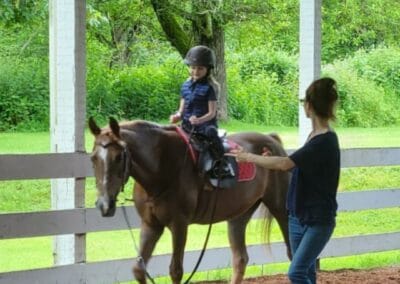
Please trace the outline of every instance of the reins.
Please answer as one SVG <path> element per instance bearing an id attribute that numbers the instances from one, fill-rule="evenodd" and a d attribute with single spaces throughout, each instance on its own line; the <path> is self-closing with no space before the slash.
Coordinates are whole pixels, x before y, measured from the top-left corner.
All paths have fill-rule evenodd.
<path id="1" fill-rule="evenodd" d="M 216 206 L 217 204 L 217 194 L 215 194 L 214 203 L 212 211 L 211 216 L 205 241 L 203 247 L 196 264 L 193 270 L 188 278 L 184 283 L 184 284 L 188 284 L 191 279 L 197 271 L 198 268 L 201 262 L 207 247 L 207 246 L 211 232 L 212 227 L 213 223 L 212 222 L 214 218 Z M 218 178 L 218 184 L 219 186 L 220 179 L 220 175 Z M 219 187 L 218 185 L 217 189 Z"/>
<path id="2" fill-rule="evenodd" d="M 212 211 L 210 220 L 206 236 L 205 242 L 204 242 L 202 250 L 196 263 L 191 273 L 188 278 L 184 283 L 184 284 L 188 284 L 191 279 L 197 271 L 198 268 L 201 262 L 206 250 L 209 239 L 210 236 L 213 223 L 212 222 L 214 218 L 216 206 L 217 204 L 217 196 L 218 196 L 215 192 L 214 204 L 212 208 Z M 221 178 L 221 169 L 219 169 L 218 179 L 216 191 L 219 186 Z M 192 136 L 194 131 L 194 127 L 192 127 L 191 131 L 189 134 L 189 141 L 191 136 Z M 186 153 L 186 155 L 188 150 L 187 148 Z"/>
<path id="3" fill-rule="evenodd" d="M 137 258 L 137 262 L 142 270 L 144 271 L 146 276 L 149 280 L 151 283 L 155 284 L 154 280 L 148 272 L 146 268 L 146 264 L 144 263 L 144 259 L 140 256 L 139 249 L 135 240 L 132 230 L 132 228 L 129 221 L 125 206 L 121 206 L 123 212 L 124 218 L 127 224 L 128 229 L 132 240 L 134 244 L 134 247 L 138 256 Z M 127 182 L 129 178 L 129 166 L 128 151 L 126 146 L 124 146 L 123 156 L 124 170 L 124 174 L 122 184 L 120 190 L 120 192 L 124 192 L 124 187 Z"/>

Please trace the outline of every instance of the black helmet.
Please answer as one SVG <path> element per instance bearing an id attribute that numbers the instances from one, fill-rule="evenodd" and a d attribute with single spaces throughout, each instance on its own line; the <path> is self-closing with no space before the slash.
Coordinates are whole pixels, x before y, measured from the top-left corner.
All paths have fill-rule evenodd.
<path id="1" fill-rule="evenodd" d="M 206 46 L 200 45 L 199 46 L 195 46 L 190 49 L 187 53 L 184 60 L 184 63 L 190 66 L 193 65 L 211 67 L 211 68 L 215 67 L 216 62 L 216 58 L 213 50 Z"/>

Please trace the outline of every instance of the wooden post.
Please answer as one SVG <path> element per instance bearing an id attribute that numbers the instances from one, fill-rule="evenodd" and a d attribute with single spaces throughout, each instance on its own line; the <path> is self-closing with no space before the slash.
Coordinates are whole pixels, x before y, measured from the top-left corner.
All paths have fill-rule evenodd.
<path id="1" fill-rule="evenodd" d="M 299 71 L 299 99 L 304 98 L 306 89 L 311 83 L 311 82 L 320 77 L 321 67 L 321 0 L 300 0 L 300 48 Z M 299 104 L 299 142 L 302 146 L 311 130 L 311 125 L 310 120 L 306 118 L 302 104 Z"/>
<path id="2" fill-rule="evenodd" d="M 321 69 L 321 0 L 300 0 L 300 49 L 299 72 L 299 99 L 303 99 L 305 96 L 305 92 L 307 88 L 311 83 L 311 82 L 320 77 Z M 299 101 L 299 146 L 302 146 L 305 142 L 311 130 L 311 121 L 306 117 L 303 106 Z M 320 270 L 320 262 L 317 258 L 317 269 Z"/>
<path id="3" fill-rule="evenodd" d="M 86 0 L 49 0 L 49 7 L 50 22 L 49 29 L 50 45 L 49 49 L 50 75 L 50 116 L 51 152 L 56 153 L 78 152 L 85 151 L 84 142 L 85 108 L 85 95 L 86 91 L 85 78 L 85 33 L 86 11 Z M 84 191 L 85 179 L 67 178 L 69 179 L 52 179 L 51 184 L 52 210 L 84 207 Z M 63 235 L 54 237 L 54 264 L 58 265 L 82 262 L 86 260 L 85 235 Z"/>

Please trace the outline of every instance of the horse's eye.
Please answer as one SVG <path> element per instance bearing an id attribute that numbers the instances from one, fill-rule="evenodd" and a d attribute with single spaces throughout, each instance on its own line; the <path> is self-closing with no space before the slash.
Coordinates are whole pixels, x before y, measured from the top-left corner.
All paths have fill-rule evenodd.
<path id="1" fill-rule="evenodd" d="M 90 158 L 93 163 L 97 161 L 97 156 L 96 155 L 92 155 Z"/>

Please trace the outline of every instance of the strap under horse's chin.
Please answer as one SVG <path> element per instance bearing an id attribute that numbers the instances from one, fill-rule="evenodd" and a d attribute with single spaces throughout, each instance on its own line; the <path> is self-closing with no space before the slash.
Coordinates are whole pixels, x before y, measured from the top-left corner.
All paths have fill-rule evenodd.
<path id="1" fill-rule="evenodd" d="M 127 182 L 128 182 L 129 178 L 129 168 L 130 160 L 128 156 L 129 154 L 129 152 L 126 146 L 125 145 L 123 152 L 123 164 L 124 162 L 123 179 L 121 189 L 121 190 L 119 191 L 124 192 L 124 187 Z"/>

